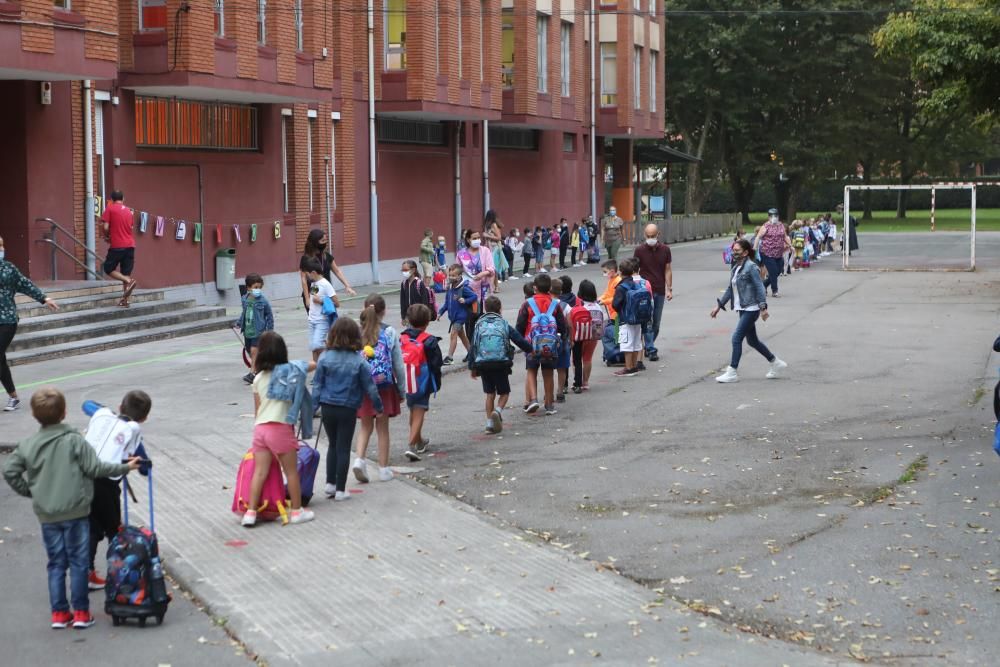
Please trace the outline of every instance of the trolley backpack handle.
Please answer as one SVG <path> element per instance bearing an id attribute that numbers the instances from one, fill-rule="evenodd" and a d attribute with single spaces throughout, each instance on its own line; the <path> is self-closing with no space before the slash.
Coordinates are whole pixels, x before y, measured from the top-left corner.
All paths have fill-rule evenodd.
<path id="1" fill-rule="evenodd" d="M 150 529 L 155 534 L 154 498 L 153 485 L 152 461 L 148 460 L 143 462 L 148 466 L 148 483 L 149 509 Z M 123 506 L 124 522 L 125 527 L 129 525 L 128 508 L 128 497 L 131 490 L 129 484 L 127 475 L 123 477 L 123 496 L 124 502 Z"/>

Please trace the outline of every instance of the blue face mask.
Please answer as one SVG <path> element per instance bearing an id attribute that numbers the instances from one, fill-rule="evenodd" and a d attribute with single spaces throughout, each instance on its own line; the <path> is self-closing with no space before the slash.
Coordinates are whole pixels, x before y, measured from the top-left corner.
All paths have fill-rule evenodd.
<path id="1" fill-rule="evenodd" d="M 5 258 L 5 251 L 2 249 L 0 249 L 0 261 L 4 260 Z"/>
<path id="2" fill-rule="evenodd" d="M 250 290 L 250 292 L 253 297 L 258 298 L 262 296 L 262 289 L 258 288 L 254 288 Z"/>

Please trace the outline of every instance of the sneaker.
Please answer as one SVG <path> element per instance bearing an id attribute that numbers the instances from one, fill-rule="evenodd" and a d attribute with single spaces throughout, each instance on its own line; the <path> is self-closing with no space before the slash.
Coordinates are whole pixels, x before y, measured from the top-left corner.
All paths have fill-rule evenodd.
<path id="1" fill-rule="evenodd" d="M 106 581 L 99 576 L 95 570 L 91 570 L 88 577 L 88 587 L 90 591 L 100 590 L 105 588 Z"/>
<path id="2" fill-rule="evenodd" d="M 492 433 L 498 433 L 502 432 L 503 425 L 502 422 L 502 417 L 498 411 L 494 410 L 490 416 L 490 426 Z"/>
<path id="3" fill-rule="evenodd" d="M 359 457 L 355 459 L 353 467 L 353 474 L 358 481 L 362 483 L 369 483 L 369 478 L 367 472 L 367 463 L 365 459 Z"/>
<path id="4" fill-rule="evenodd" d="M 538 273 L 548 273 L 548 270 L 544 268 L 540 268 L 542 269 L 539 269 Z"/>
<path id="5" fill-rule="evenodd" d="M 556 394 L 556 402 L 560 403 L 564 403 L 566 400 L 565 394 L 561 391 Z"/>
<path id="6" fill-rule="evenodd" d="M 89 611 L 82 611 L 78 610 L 73 613 L 73 627 L 76 629 L 85 629 L 94 625 L 96 621 Z"/>
<path id="7" fill-rule="evenodd" d="M 416 445 L 410 445 L 410 447 L 404 452 L 404 456 L 411 462 L 416 462 L 421 460 L 421 456 L 416 452 Z"/>
<path id="8" fill-rule="evenodd" d="M 324 492 L 327 498 L 332 498 L 338 493 L 334 484 L 327 483 L 324 488 Z"/>
<path id="9" fill-rule="evenodd" d="M 486 434 L 491 435 L 496 433 L 491 424 L 487 423 L 485 427 L 483 432 Z"/>
<path id="10" fill-rule="evenodd" d="M 380 481 L 385 482 L 391 481 L 393 479 L 394 475 L 392 471 L 389 467 L 379 467 L 379 477 Z"/>
<path id="11" fill-rule="evenodd" d="M 531 401 L 524 411 L 528 414 L 533 414 L 539 410 L 540 406 L 537 401 Z"/>
<path id="12" fill-rule="evenodd" d="M 307 509 L 302 509 L 298 510 L 292 510 L 290 513 L 290 524 L 299 524 L 308 522 L 313 520 L 315 516 L 313 512 Z"/>
<path id="13" fill-rule="evenodd" d="M 462 364 L 467 364 L 469 361 L 469 355 L 468 353 L 463 357 L 462 362 Z"/>
<path id="14" fill-rule="evenodd" d="M 715 378 L 717 382 L 724 383 L 729 383 L 738 382 L 739 378 L 736 369 L 728 365 L 723 373 Z"/>
<path id="15" fill-rule="evenodd" d="M 350 499 L 351 495 L 346 491 L 336 491 L 334 498 L 334 501 L 346 501 Z"/>
<path id="16" fill-rule="evenodd" d="M 658 354 L 654 352 L 654 353 L 647 355 L 647 358 L 652 362 L 658 362 L 659 358 Z"/>
<path id="17" fill-rule="evenodd" d="M 73 614 L 68 611 L 52 611 L 51 628 L 56 629 L 65 629 L 73 622 Z"/>
<path id="18" fill-rule="evenodd" d="M 509 280 L 518 280 L 518 276 L 514 275 L 513 275 L 509 277 Z"/>
<path id="19" fill-rule="evenodd" d="M 765 378 L 772 379 L 779 377 L 780 373 L 787 367 L 787 363 L 777 358 L 775 358 L 770 364 L 769 371 L 766 373 Z"/>
<path id="20" fill-rule="evenodd" d="M 256 524 L 257 516 L 257 512 L 253 510 L 248 510 L 244 515 L 241 521 L 241 525 L 244 527 L 252 527 Z"/>
<path id="21" fill-rule="evenodd" d="M 426 453 L 428 447 L 430 442 L 429 438 L 423 438 L 420 442 L 416 444 L 414 451 L 418 454 L 422 454 Z"/>
<path id="22" fill-rule="evenodd" d="M 243 376 L 242 380 L 247 384 L 252 384 L 254 380 L 255 375 L 251 372 L 250 372 Z"/>
<path id="23" fill-rule="evenodd" d="M 445 365 L 450 365 L 454 363 L 453 357 L 449 356 L 447 356 L 443 359 L 442 364 Z"/>
<path id="24" fill-rule="evenodd" d="M 8 401 L 5 407 L 4 406 L 4 411 L 10 412 L 14 411 L 18 409 L 21 403 L 19 399 L 11 397 Z"/>
<path id="25" fill-rule="evenodd" d="M 646 367 L 642 361 L 638 361 L 635 370 L 638 371 L 645 371 Z"/>
<path id="26" fill-rule="evenodd" d="M 554 405 L 549 405 L 545 407 L 545 413 L 548 417 L 549 416 L 557 414 L 557 411 Z"/>
<path id="27" fill-rule="evenodd" d="M 589 391 L 590 389 L 589 385 L 584 384 L 581 388 L 583 392 Z"/>
<path id="28" fill-rule="evenodd" d="M 638 369 L 633 369 L 623 368 L 613 373 L 617 377 L 635 377 L 638 373 Z"/>
<path id="29" fill-rule="evenodd" d="M 584 390 L 582 387 L 578 386 L 574 386 L 572 390 L 574 394 L 581 394 Z"/>
<path id="30" fill-rule="evenodd" d="M 526 274 L 523 274 L 522 278 L 527 279 L 533 278 L 531 277 L 533 276 L 529 273 L 524 273 Z"/>

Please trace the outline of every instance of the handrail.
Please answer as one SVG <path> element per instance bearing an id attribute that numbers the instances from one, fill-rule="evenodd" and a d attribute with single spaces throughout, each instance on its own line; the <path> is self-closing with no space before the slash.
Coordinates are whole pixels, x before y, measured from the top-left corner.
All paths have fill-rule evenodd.
<path id="1" fill-rule="evenodd" d="M 101 278 L 99 272 L 91 269 L 81 262 L 71 253 L 61 246 L 56 239 L 56 232 L 60 231 L 78 247 L 82 249 L 86 255 L 94 258 L 96 266 L 100 266 L 102 259 L 71 233 L 50 217 L 37 217 L 34 222 L 43 222 L 51 226 L 51 237 L 44 237 L 37 242 L 48 243 L 53 247 L 52 262 L 52 279 L 57 280 L 56 250 L 60 252 L 71 259 L 87 273 L 97 279 Z"/>

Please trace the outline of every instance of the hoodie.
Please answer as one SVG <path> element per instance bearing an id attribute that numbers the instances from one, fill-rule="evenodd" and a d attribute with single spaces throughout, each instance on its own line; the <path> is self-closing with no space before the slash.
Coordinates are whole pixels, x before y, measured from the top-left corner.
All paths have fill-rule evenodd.
<path id="1" fill-rule="evenodd" d="M 78 519 L 89 516 L 93 494 L 93 479 L 123 475 L 129 472 L 128 464 L 102 463 L 94 450 L 77 430 L 64 423 L 43 427 L 34 435 L 19 443 L 4 467 L 4 476 L 9 485 L 20 495 L 32 498 L 33 508 L 41 523 L 53 523 Z"/>

